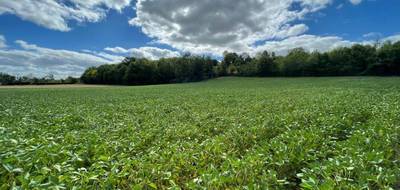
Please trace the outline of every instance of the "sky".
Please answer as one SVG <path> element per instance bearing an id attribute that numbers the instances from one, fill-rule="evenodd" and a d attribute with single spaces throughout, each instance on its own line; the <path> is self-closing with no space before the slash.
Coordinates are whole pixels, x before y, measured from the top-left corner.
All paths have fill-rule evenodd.
<path id="1" fill-rule="evenodd" d="M 301 47 L 308 51 L 317 51 L 324 52 L 339 47 L 352 45 L 356 43 L 365 44 L 387 41 L 400 41 L 400 0 L 231 0 L 64 0 L 0 0 L 0 72 L 21 76 L 26 75 L 43 76 L 51 74 L 59 78 L 70 76 L 80 76 L 87 67 L 116 63 L 128 56 L 142 57 L 154 60 L 164 57 L 175 57 L 187 53 L 211 56 L 219 59 L 225 51 L 254 54 L 265 50 L 283 55 L 294 48 Z"/>

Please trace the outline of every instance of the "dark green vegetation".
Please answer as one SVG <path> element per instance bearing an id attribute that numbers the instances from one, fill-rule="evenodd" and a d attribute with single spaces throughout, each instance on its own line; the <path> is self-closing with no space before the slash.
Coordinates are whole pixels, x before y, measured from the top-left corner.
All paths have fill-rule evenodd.
<path id="1" fill-rule="evenodd" d="M 0 189 L 19 187 L 26 189 L 40 189 L 44 188 L 59 189 L 165 189 L 170 186 L 174 189 L 267 189 L 398 189 L 400 185 L 400 78 L 384 78 L 363 77 L 357 78 L 222 78 L 196 83 L 150 86 L 61 89 L 0 89 Z"/>
<path id="2" fill-rule="evenodd" d="M 0 85 L 42 85 L 61 84 L 76 84 L 80 81 L 78 80 L 80 79 L 72 77 L 68 77 L 64 79 L 54 79 L 54 75 L 49 75 L 41 78 L 24 76 L 20 77 L 18 77 L 4 73 L 0 73 Z"/>
<path id="3" fill-rule="evenodd" d="M 381 45 L 372 46 L 370 45 L 355 45 L 351 47 L 341 47 L 325 53 L 316 52 L 308 53 L 304 49 L 300 48 L 293 49 L 287 56 L 275 56 L 275 54 L 267 52 L 262 52 L 254 57 L 244 54 L 240 55 L 226 52 L 222 61 L 218 62 L 207 57 L 189 56 L 185 56 L 178 58 L 171 58 L 152 61 L 145 59 L 127 58 L 121 64 L 104 65 L 87 69 L 83 74 L 81 78 L 84 83 L 95 84 L 123 84 L 128 85 L 173 83 L 180 82 L 199 81 L 219 76 L 259 76 L 263 77 L 280 76 L 360 76 L 364 75 L 375 76 L 400 76 L 400 42 L 394 43 L 387 42 Z"/>
<path id="4" fill-rule="evenodd" d="M 161 59 L 157 61 L 153 61 L 145 59 L 127 58 L 119 64 L 102 65 L 98 67 L 91 67 L 86 70 L 81 77 L 82 83 L 95 84 L 119 84 L 132 85 L 155 84 L 198 81 L 215 77 L 213 69 L 217 64 L 217 61 L 206 57 L 188 56 L 177 58 L 171 58 Z"/>

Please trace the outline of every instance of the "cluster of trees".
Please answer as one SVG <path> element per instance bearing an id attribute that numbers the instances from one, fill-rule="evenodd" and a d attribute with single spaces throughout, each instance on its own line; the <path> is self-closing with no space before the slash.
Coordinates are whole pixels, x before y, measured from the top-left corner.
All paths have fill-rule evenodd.
<path id="1" fill-rule="evenodd" d="M 343 76 L 376 75 L 385 76 L 400 75 L 400 42 L 394 43 L 389 42 L 380 46 L 362 45 L 358 44 L 351 47 L 343 47 L 335 49 L 329 52 L 322 53 L 317 51 L 310 53 L 301 48 L 294 49 L 285 56 L 277 56 L 273 53 L 265 51 L 258 54 L 254 57 L 249 56 L 248 54 L 224 53 L 224 59 L 220 62 L 207 57 L 189 56 L 185 56 L 178 58 L 161 59 L 157 61 L 152 61 L 145 59 L 128 58 L 119 64 L 104 65 L 87 69 L 80 79 L 85 83 L 108 84 L 155 84 L 177 82 L 199 81 L 205 79 L 220 76 L 259 76 L 263 77 L 272 76 Z"/>
<path id="2" fill-rule="evenodd" d="M 316 51 L 310 53 L 301 48 L 296 48 L 291 51 L 285 56 L 278 56 L 272 53 L 266 51 L 258 53 L 254 58 L 246 54 L 241 54 L 226 52 L 224 54 L 223 60 L 219 61 L 206 57 L 186 55 L 174 58 L 164 58 L 154 61 L 143 58 L 127 58 L 118 64 L 109 64 L 88 68 L 83 74 L 80 79 L 71 77 L 64 79 L 56 79 L 51 75 L 40 78 L 29 76 L 18 77 L 3 73 L 0 73 L 0 85 L 43 84 L 73 84 L 81 82 L 91 84 L 118 84 L 131 85 L 154 84 L 199 81 L 220 76 L 257 76 L 261 77 L 284 76 L 353 76 L 365 75 L 386 76 L 400 76 L 400 42 L 393 43 L 387 42 L 381 45 L 363 45 L 357 44 L 350 47 L 340 47 L 328 52 L 321 53 Z"/>
<path id="3" fill-rule="evenodd" d="M 82 82 L 90 84 L 121 84 L 130 85 L 153 84 L 198 81 L 215 77 L 215 71 L 213 70 L 219 62 L 208 57 L 203 57 L 186 55 L 186 56 L 175 58 L 165 58 L 155 61 L 142 58 L 127 58 L 118 64 L 114 64 L 100 65 L 102 66 L 88 68 L 81 77 Z"/>
<path id="4" fill-rule="evenodd" d="M 161 59 L 156 61 L 134 58 L 127 58 L 119 64 L 114 64 L 104 65 L 87 69 L 81 77 L 81 81 L 85 83 L 98 84 L 124 84 L 128 85 L 151 84 L 198 81 L 220 76 L 258 76 L 262 77 L 279 76 L 351 76 L 368 75 L 389 76 L 400 75 L 400 42 L 394 43 L 388 42 L 381 45 L 363 45 L 357 44 L 351 47 L 341 47 L 328 52 L 321 53 L 316 51 L 310 53 L 301 48 L 296 48 L 291 51 L 285 56 L 278 56 L 273 53 L 265 51 L 258 54 L 254 57 L 248 56 L 250 55 L 225 52 L 223 60 L 219 62 L 208 57 L 203 57 L 186 55 L 182 57 Z"/>
<path id="5" fill-rule="evenodd" d="M 277 56 L 273 53 L 265 51 L 258 54 L 253 58 L 245 54 L 239 55 L 235 53 L 225 53 L 223 61 L 218 66 L 219 76 L 259 76 L 263 77 L 268 76 L 351 76 L 368 75 L 389 76 L 400 75 L 400 42 L 394 43 L 389 42 L 380 46 L 362 45 L 358 44 L 351 47 L 341 47 L 328 52 L 322 53 L 317 51 L 310 53 L 301 48 L 294 49 L 285 56 Z"/>
<path id="6" fill-rule="evenodd" d="M 0 73 L 0 85 L 35 85 L 54 84 L 74 84 L 79 83 L 79 79 L 77 78 L 72 77 L 68 77 L 64 79 L 55 79 L 53 75 L 48 75 L 44 77 L 40 78 L 35 77 L 31 76 L 25 76 L 19 77 L 11 75 L 4 73 Z"/>

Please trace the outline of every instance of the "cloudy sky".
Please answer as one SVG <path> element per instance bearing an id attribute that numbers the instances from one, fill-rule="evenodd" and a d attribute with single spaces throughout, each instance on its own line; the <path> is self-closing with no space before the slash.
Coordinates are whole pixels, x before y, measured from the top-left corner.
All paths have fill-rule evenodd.
<path id="1" fill-rule="evenodd" d="M 204 54 L 219 58 L 224 51 L 247 52 L 251 54 L 265 50 L 283 54 L 296 47 L 302 47 L 310 51 L 326 51 L 339 46 L 350 46 L 355 43 L 374 43 L 378 40 L 383 41 L 388 40 L 395 41 L 400 40 L 400 0 L 230 0 L 71 0 L 0 0 L 0 71 L 17 75 L 32 74 L 38 76 L 53 74 L 58 77 L 79 76 L 85 68 L 107 63 L 116 63 L 126 56 L 145 57 L 151 59 L 179 56 L 183 53 Z"/>

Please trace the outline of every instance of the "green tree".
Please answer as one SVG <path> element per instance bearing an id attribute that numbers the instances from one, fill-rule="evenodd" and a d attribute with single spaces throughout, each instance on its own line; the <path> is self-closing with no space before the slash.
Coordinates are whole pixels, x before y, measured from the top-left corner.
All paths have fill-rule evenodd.
<path id="1" fill-rule="evenodd" d="M 260 53 L 257 55 L 255 60 L 257 73 L 260 76 L 264 76 L 262 77 L 269 76 L 274 76 L 278 75 L 278 66 L 275 59 L 276 58 L 274 53 L 271 54 L 266 51 L 262 51 L 264 52 Z"/>
<path id="2" fill-rule="evenodd" d="M 5 73 L 1 73 L 0 71 L 0 85 L 8 85 L 16 83 L 16 77 Z"/>
<path id="3" fill-rule="evenodd" d="M 287 56 L 280 59 L 280 65 L 281 71 L 284 76 L 304 76 L 305 67 L 308 59 L 309 55 L 303 48 L 296 48 L 289 52 Z"/>

